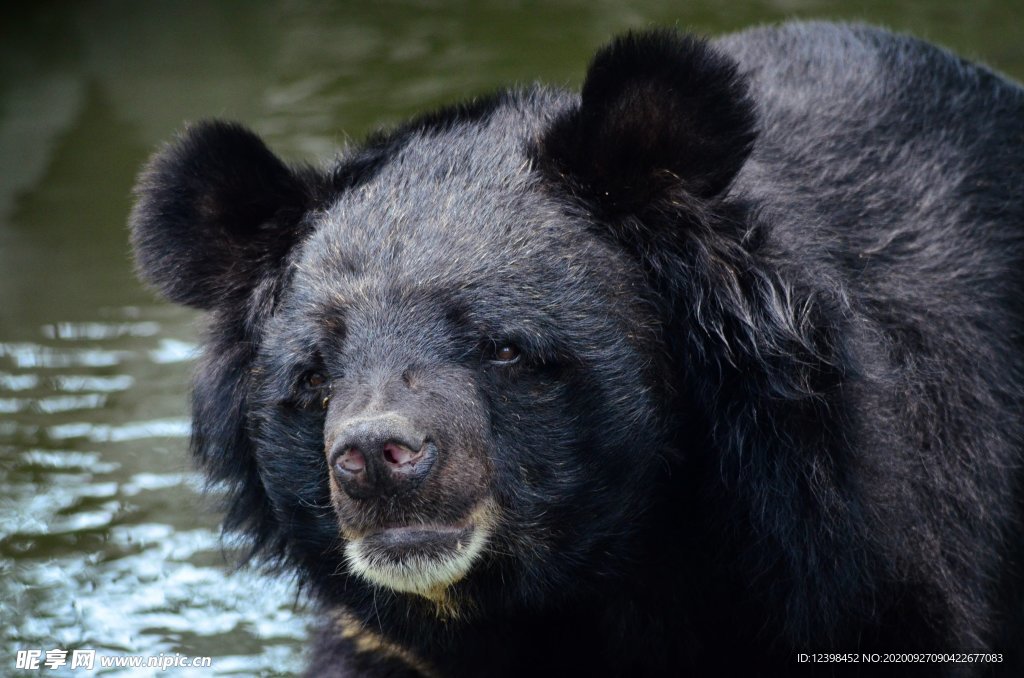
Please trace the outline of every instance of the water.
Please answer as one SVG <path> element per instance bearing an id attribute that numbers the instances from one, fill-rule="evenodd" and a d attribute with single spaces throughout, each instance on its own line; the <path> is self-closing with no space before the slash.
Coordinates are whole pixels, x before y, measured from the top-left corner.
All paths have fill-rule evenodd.
<path id="1" fill-rule="evenodd" d="M 134 174 L 149 152 L 186 120 L 215 115 L 243 120 L 265 136 L 274 149 L 291 159 L 329 158 L 340 143 L 414 112 L 519 81 L 577 85 L 593 48 L 624 28 L 676 24 L 711 33 L 794 16 L 859 18 L 889 25 L 937 41 L 1017 77 L 1024 76 L 1024 9 L 1018 1 L 965 3 L 951 1 L 830 3 L 796 0 L 745 3 L 713 1 L 616 3 L 587 0 L 539 3 L 495 2 L 378 2 L 361 9 L 328 2 L 292 1 L 272 6 L 252 3 L 38 3 L 6 12 L 0 28 L 0 629 L 0 675 L 13 673 L 16 649 L 91 648 L 103 653 L 175 654 L 213 657 L 214 674 L 293 673 L 301 668 L 308 616 L 291 583 L 246 570 L 230 573 L 231 548 L 220 541 L 216 514 L 187 461 L 187 389 L 197 338 L 195 314 L 164 304 L 134 282 L 124 227 Z"/>

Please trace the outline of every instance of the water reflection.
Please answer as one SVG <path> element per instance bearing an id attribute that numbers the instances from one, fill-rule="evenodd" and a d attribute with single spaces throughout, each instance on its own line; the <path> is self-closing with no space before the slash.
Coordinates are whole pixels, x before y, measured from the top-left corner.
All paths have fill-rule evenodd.
<path id="1" fill-rule="evenodd" d="M 300 653 L 295 650 L 305 635 L 304 619 L 295 610 L 295 594 L 288 580 L 268 579 L 249 571 L 230 573 L 212 508 L 197 500 L 201 479 L 187 467 L 183 453 L 191 423 L 184 414 L 184 384 L 196 350 L 190 327 L 156 319 L 121 319 L 106 321 L 62 321 L 41 325 L 36 341 L 0 342 L 0 460 L 0 612 L 11 657 L 15 649 L 87 648 L 109 653 L 216 655 L 218 672 L 235 670 L 247 674 L 300 668 Z M 170 409 L 160 404 L 160 391 L 176 393 L 179 404 Z M 146 312 L 133 306 L 114 315 L 137 317 Z M 180 416 L 141 416 L 178 411 Z"/>

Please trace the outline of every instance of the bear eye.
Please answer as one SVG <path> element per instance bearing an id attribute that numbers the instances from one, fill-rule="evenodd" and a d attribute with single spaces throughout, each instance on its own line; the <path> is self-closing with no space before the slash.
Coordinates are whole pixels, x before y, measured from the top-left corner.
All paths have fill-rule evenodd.
<path id="1" fill-rule="evenodd" d="M 298 382 L 298 387 L 295 395 L 298 400 L 294 401 L 301 407 L 307 408 L 319 403 L 322 409 L 327 409 L 331 395 L 330 381 L 326 373 L 314 370 L 304 373 Z"/>
<path id="2" fill-rule="evenodd" d="M 491 360 L 496 363 L 503 364 L 511 364 L 517 361 L 520 356 L 520 349 L 513 344 L 509 343 L 496 343 Z"/>
<path id="3" fill-rule="evenodd" d="M 314 371 L 306 374 L 304 377 L 303 381 L 306 386 L 313 389 L 319 389 L 327 383 L 327 377 L 321 372 Z"/>

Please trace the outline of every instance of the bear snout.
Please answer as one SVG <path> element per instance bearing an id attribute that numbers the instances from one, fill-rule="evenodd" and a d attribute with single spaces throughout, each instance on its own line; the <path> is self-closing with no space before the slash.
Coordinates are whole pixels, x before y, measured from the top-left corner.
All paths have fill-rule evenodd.
<path id="1" fill-rule="evenodd" d="M 368 418 L 362 417 L 343 422 L 327 448 L 328 461 L 333 478 L 343 492 L 353 499 L 368 499 L 398 495 L 415 488 L 430 474 L 437 456 L 436 446 L 405 417 L 397 413 L 390 413 Z"/>

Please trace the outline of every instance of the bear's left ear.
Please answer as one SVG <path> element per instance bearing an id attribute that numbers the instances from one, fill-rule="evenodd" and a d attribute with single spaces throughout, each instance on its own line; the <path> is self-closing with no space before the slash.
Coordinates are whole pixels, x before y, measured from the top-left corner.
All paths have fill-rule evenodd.
<path id="1" fill-rule="evenodd" d="M 735 62 L 703 40 L 667 29 L 624 35 L 595 54 L 582 87 L 580 104 L 556 119 L 543 136 L 540 154 L 559 175 L 569 179 L 611 212 L 632 212 L 653 204 L 671 188 L 683 188 L 689 195 L 706 200 L 717 196 L 727 188 L 751 152 L 756 134 L 754 106 Z"/>
<path id="2" fill-rule="evenodd" d="M 310 168 L 291 168 L 269 150 L 256 134 L 236 123 L 209 120 L 191 126 L 154 155 L 135 186 L 136 202 L 130 217 L 132 241 L 138 273 L 172 301 L 207 310 L 243 302 L 246 294 L 260 282 L 278 275 L 291 248 L 301 237 L 301 219 L 312 205 L 322 176 Z"/>

